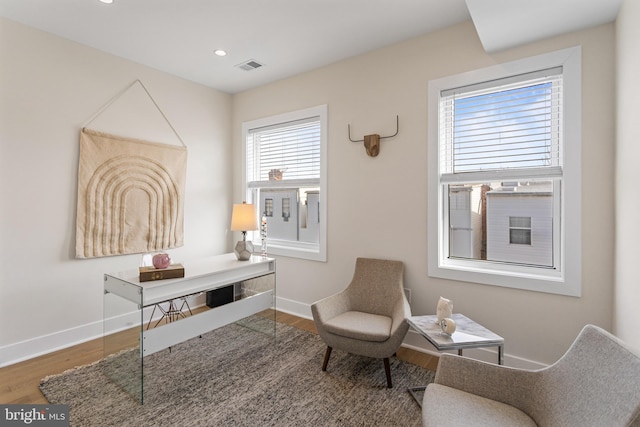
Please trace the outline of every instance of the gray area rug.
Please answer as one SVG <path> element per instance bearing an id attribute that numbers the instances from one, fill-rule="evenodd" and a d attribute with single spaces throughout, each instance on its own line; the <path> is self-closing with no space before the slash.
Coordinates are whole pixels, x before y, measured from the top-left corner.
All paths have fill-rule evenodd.
<path id="1" fill-rule="evenodd" d="M 326 347 L 317 335 L 278 323 L 276 338 L 254 330 L 252 325 L 263 327 L 264 318 L 252 317 L 248 323 L 229 325 L 178 345 L 145 358 L 145 402 L 142 406 L 106 378 L 102 372 L 103 361 L 43 379 L 40 388 L 51 404 L 70 404 L 70 420 L 72 426 L 144 426 L 169 425 L 192 426 L 421 426 L 420 408 L 406 389 L 411 386 L 423 385 L 433 381 L 433 372 L 392 357 L 391 366 L 394 387 L 388 390 L 382 361 L 348 354 L 334 349 L 326 373 L 320 370 Z"/>

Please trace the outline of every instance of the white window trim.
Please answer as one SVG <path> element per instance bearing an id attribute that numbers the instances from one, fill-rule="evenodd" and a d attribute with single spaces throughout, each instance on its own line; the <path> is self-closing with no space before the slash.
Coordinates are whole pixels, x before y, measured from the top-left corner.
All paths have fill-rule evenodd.
<path id="1" fill-rule="evenodd" d="M 328 109 L 326 104 L 318 106 L 249 121 L 242 124 L 242 165 L 243 187 L 248 201 L 252 195 L 247 183 L 246 146 L 247 135 L 250 130 L 267 126 L 300 120 L 311 117 L 319 117 L 321 130 L 320 159 L 320 218 L 319 241 L 318 245 L 301 242 L 291 242 L 270 240 L 267 233 L 267 254 L 272 255 L 277 255 L 326 262 L 327 258 L 327 178 Z M 255 248 L 261 248 L 259 231 L 248 233 L 248 238 L 251 238 Z M 273 186 L 290 186 L 295 183 L 291 181 L 279 181 Z"/>
<path id="2" fill-rule="evenodd" d="M 581 297 L 581 102 L 581 47 L 574 47 L 566 49 L 435 80 L 429 81 L 428 110 L 428 205 L 428 274 L 433 277 L 572 296 Z M 439 181 L 439 141 L 438 118 L 440 94 L 442 90 L 493 80 L 562 65 L 564 78 L 564 136 L 563 146 L 564 152 L 562 208 L 560 270 L 522 267 L 483 261 L 449 259 L 445 256 L 443 242 L 443 201 L 442 186 Z"/>

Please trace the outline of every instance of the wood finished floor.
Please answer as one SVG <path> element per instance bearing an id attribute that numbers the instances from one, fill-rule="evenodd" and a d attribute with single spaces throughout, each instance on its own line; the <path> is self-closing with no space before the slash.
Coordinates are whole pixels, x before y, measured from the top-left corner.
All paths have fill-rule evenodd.
<path id="1" fill-rule="evenodd" d="M 102 339 L 100 338 L 41 356 L 0 369 L 0 404 L 44 404 L 48 403 L 40 391 L 39 386 L 40 381 L 47 376 L 61 373 L 69 369 L 98 361 L 104 357 Z M 438 357 L 405 348 L 400 348 L 397 354 L 397 358 L 435 371 L 437 366 Z M 277 321 L 317 334 L 313 321 L 282 312 L 277 312 L 276 317 Z M 117 333 L 118 348 L 114 352 L 136 345 L 138 335 L 137 328 Z"/>

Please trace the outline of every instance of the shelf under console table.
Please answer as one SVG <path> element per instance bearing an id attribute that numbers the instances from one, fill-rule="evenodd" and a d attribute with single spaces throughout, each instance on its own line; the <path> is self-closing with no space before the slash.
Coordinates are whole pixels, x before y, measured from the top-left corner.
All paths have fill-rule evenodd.
<path id="1" fill-rule="evenodd" d="M 276 259 L 254 255 L 247 261 L 238 261 L 232 253 L 184 262 L 185 276 L 180 278 L 140 282 L 138 269 L 112 274 L 104 274 L 104 351 L 106 356 L 103 370 L 108 377 L 140 402 L 144 404 L 144 357 L 223 326 L 269 309 L 275 309 L 276 283 Z M 153 306 L 221 289 L 228 286 L 234 286 L 235 294 L 232 302 L 213 308 L 152 328 L 147 328 Z M 120 345 L 118 335 L 111 332 L 135 327 L 139 336 L 137 348 L 110 356 Z M 267 332 L 275 334 L 275 310 L 273 310 L 273 328 Z"/>

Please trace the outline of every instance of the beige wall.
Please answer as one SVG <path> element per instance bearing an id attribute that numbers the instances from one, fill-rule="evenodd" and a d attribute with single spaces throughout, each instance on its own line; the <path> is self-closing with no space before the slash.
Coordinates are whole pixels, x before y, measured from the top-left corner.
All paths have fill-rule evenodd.
<path id="1" fill-rule="evenodd" d="M 137 79 L 142 81 L 188 147 L 189 152 L 185 204 L 185 247 L 171 251 L 176 260 L 225 252 L 228 248 L 227 225 L 230 211 L 231 159 L 230 125 L 231 97 L 212 89 L 186 81 L 4 19 L 0 19 L 0 183 L 2 190 L 0 209 L 0 364 L 78 341 L 99 336 L 102 332 L 102 273 L 136 268 L 140 262 L 139 255 L 83 260 L 75 259 L 75 222 L 79 136 L 80 128 L 111 99 Z M 108 117 L 119 114 L 122 122 L 132 128 L 141 128 L 169 143 L 177 143 L 176 138 L 162 119 L 148 122 L 154 109 L 141 111 L 135 102 L 148 107 L 150 101 L 143 97 L 108 109 L 91 124 L 116 133 L 124 128 L 109 123 Z"/>
<path id="2" fill-rule="evenodd" d="M 637 80 L 640 75 L 640 28 L 637 24 L 640 20 L 640 2 L 633 0 L 624 0 L 616 23 L 617 73 L 617 106 L 616 207 L 616 248 L 616 267 L 615 272 L 616 280 L 614 314 L 614 332 L 621 338 L 640 351 L 640 282 L 637 269 L 638 265 L 638 243 L 640 239 L 640 200 L 638 186 L 638 160 L 640 156 L 640 129 L 638 125 L 638 114 L 640 110 L 640 85 Z"/>
<path id="3" fill-rule="evenodd" d="M 564 352 L 585 322 L 613 328 L 614 176 L 614 25 L 603 26 L 492 55 L 484 53 L 472 24 L 466 23 L 231 97 L 230 96 L 5 20 L 0 20 L 0 175 L 2 190 L 0 217 L 0 364 L 23 354 L 31 355 L 101 334 L 102 273 L 137 267 L 138 255 L 87 260 L 73 259 L 79 128 L 109 100 L 137 78 L 142 80 L 189 148 L 185 218 L 185 247 L 172 253 L 177 260 L 230 251 L 232 239 L 227 233 L 230 204 L 241 200 L 241 122 L 320 104 L 329 105 L 328 263 L 282 258 L 278 259 L 278 294 L 280 307 L 309 316 L 309 304 L 344 287 L 352 275 L 355 256 L 401 259 L 406 263 L 406 286 L 411 289 L 414 314 L 432 313 L 440 294 L 454 300 L 455 308 L 506 337 L 507 363 L 551 363 Z M 427 273 L 427 90 L 428 80 L 576 45 L 583 46 L 583 297 L 575 298 L 428 278 Z M 400 132 L 396 138 L 383 140 L 380 156 L 368 158 L 362 145 L 347 141 L 347 124 L 356 139 L 370 133 L 388 134 L 395 131 L 395 114 L 400 116 Z M 634 307 L 625 299 L 635 297 L 631 267 L 626 272 L 626 294 L 618 292 L 620 315 L 615 318 L 621 332 Z M 136 120 L 139 113 L 124 106 L 123 111 Z M 407 342 L 422 346 L 424 341 L 410 336 Z M 630 41 L 632 31 L 630 27 L 621 34 Z M 636 247 L 631 241 L 625 243 L 629 252 Z M 633 149 L 629 132 L 627 150 Z M 495 355 L 482 353 L 479 357 L 491 358 Z"/>
<path id="4" fill-rule="evenodd" d="M 614 52 L 614 28 L 612 24 L 490 55 L 483 51 L 472 23 L 468 22 L 234 96 L 232 126 L 235 164 L 241 165 L 241 122 L 320 104 L 328 104 L 329 120 L 328 179 L 328 262 L 322 263 L 283 258 L 278 259 L 278 294 L 284 308 L 308 315 L 309 304 L 344 287 L 350 279 L 355 257 L 364 256 L 398 259 L 406 263 L 406 286 L 411 289 L 413 314 L 433 313 L 439 295 L 452 298 L 455 309 L 484 324 L 506 338 L 507 364 L 551 363 L 563 354 L 584 324 L 593 323 L 611 330 L 613 314 L 613 268 Z M 427 229 L 427 88 L 428 80 L 582 44 L 583 70 L 583 174 L 582 221 L 583 233 L 582 298 L 576 298 L 430 278 L 427 274 L 427 233 L 436 231 Z M 400 131 L 397 137 L 382 141 L 380 156 L 368 158 L 362 145 L 347 141 L 348 123 L 355 139 L 374 132 L 383 135 L 395 131 L 395 114 L 400 116 Z M 241 169 L 234 169 L 234 192 L 236 200 L 242 200 Z M 421 342 L 411 335 L 407 340 L 414 344 Z M 490 353 L 479 357 L 494 357 Z"/>

